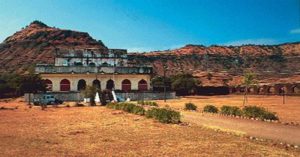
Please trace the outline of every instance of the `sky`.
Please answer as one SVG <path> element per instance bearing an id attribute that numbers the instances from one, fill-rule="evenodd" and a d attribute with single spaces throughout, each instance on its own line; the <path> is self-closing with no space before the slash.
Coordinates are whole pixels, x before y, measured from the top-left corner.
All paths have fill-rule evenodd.
<path id="1" fill-rule="evenodd" d="M 147 51 L 162 50 L 178 48 L 187 44 L 208 45 L 231 45 L 254 44 L 276 44 L 300 41 L 300 0 L 0 0 L 0 42 L 6 38 L 35 20 L 39 20 L 50 26 L 54 26 L 59 28 L 87 32 L 95 39 L 102 40 L 104 44 L 110 48 L 119 48 L 128 49 L 129 52 L 136 51 L 142 52 Z"/>

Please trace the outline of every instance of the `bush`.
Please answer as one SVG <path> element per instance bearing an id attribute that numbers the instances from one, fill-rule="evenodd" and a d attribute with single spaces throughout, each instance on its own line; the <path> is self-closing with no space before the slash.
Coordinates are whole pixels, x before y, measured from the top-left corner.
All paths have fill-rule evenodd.
<path id="1" fill-rule="evenodd" d="M 221 107 L 221 112 L 220 110 L 221 114 L 229 115 L 240 116 L 242 115 L 242 111 L 239 107 L 233 106 L 225 106 L 227 105 Z"/>
<path id="2" fill-rule="evenodd" d="M 203 112 L 204 111 L 205 112 L 214 113 L 218 113 L 218 108 L 212 105 L 208 105 L 204 106 Z"/>
<path id="3" fill-rule="evenodd" d="M 131 113 L 139 115 L 144 115 L 145 113 L 145 109 L 143 107 L 136 105 L 132 103 L 110 103 L 106 105 L 108 106 L 107 107 L 112 109 L 121 110 Z"/>
<path id="4" fill-rule="evenodd" d="M 137 103 L 141 105 L 155 106 L 159 106 L 158 105 L 156 102 L 148 101 L 138 101 Z"/>
<path id="5" fill-rule="evenodd" d="M 270 112 L 265 109 L 266 108 L 255 106 L 245 106 L 243 109 L 243 114 L 245 117 L 254 118 L 258 118 L 262 120 L 265 119 L 272 120 L 276 120 L 280 119 L 275 115 L 275 113 Z"/>
<path id="6" fill-rule="evenodd" d="M 185 106 L 185 110 L 197 110 L 197 106 L 192 103 L 186 103 Z"/>
<path id="7" fill-rule="evenodd" d="M 159 122 L 166 123 L 171 123 L 175 124 L 180 123 L 180 120 L 181 116 L 179 112 L 169 109 L 165 108 L 164 108 L 153 108 L 149 110 L 146 113 L 146 117 L 149 118 L 153 118 L 159 121 Z"/>

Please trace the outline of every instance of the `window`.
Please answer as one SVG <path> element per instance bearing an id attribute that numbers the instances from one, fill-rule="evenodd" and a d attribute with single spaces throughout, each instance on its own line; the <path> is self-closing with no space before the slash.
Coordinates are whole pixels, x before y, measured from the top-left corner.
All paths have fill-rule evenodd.
<path id="1" fill-rule="evenodd" d="M 70 81 L 66 79 L 62 79 L 64 80 L 61 80 L 60 85 L 60 91 L 70 91 Z"/>
<path id="2" fill-rule="evenodd" d="M 140 91 L 144 91 L 148 90 L 148 86 L 147 82 L 143 79 L 139 81 L 138 84 L 138 90 Z"/>
<path id="3" fill-rule="evenodd" d="M 112 90 L 114 87 L 114 81 L 110 79 L 111 80 L 108 80 L 106 85 L 106 89 Z"/>
<path id="4" fill-rule="evenodd" d="M 86 87 L 86 81 L 82 79 L 78 81 L 77 88 L 78 91 L 84 90 Z"/>
<path id="5" fill-rule="evenodd" d="M 131 89 L 131 82 L 127 79 L 126 79 L 122 81 L 122 90 L 126 92 L 130 91 Z"/>

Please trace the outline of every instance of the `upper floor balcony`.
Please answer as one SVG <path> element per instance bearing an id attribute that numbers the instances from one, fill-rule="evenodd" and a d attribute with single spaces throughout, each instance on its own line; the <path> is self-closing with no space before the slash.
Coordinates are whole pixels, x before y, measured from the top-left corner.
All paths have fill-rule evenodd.
<path id="1" fill-rule="evenodd" d="M 149 66 L 137 67 L 139 66 L 133 67 L 113 67 L 109 66 L 105 67 L 106 66 L 98 67 L 78 66 L 58 66 L 42 64 L 40 64 L 35 67 L 35 72 L 38 74 L 69 74 L 67 73 L 73 74 L 71 73 L 80 74 L 92 73 L 105 74 L 152 74 L 153 72 L 153 68 Z"/>

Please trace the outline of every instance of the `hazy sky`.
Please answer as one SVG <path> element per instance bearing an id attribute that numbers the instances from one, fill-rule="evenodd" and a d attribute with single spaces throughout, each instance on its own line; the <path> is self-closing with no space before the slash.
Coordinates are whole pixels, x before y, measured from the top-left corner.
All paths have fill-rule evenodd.
<path id="1" fill-rule="evenodd" d="M 300 41 L 300 0 L 0 0 L 0 40 L 2 41 L 7 37 L 27 25 L 34 20 L 39 20 L 50 26 L 80 31 L 87 32 L 94 38 L 98 40 L 102 40 L 109 48 L 124 48 L 130 51 L 142 51 L 170 49 L 182 46 L 188 44 L 200 44 L 207 45 L 218 44 L 222 45 L 257 44 L 276 44 L 280 43 Z"/>

